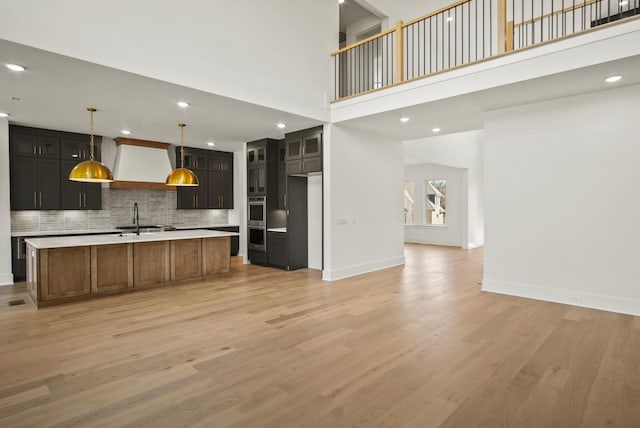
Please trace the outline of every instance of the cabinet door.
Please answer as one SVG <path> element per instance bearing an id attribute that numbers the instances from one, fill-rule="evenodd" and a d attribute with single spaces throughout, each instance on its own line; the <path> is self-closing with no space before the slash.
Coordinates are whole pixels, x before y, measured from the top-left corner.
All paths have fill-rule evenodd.
<path id="1" fill-rule="evenodd" d="M 83 203 L 84 201 L 84 209 L 93 210 L 102 210 L 102 185 L 99 183 L 85 183 L 84 186 Z"/>
<path id="2" fill-rule="evenodd" d="M 233 209 L 234 205 L 233 190 L 233 174 L 218 174 L 220 180 L 219 185 L 221 201 L 219 208 L 224 209 Z"/>
<path id="3" fill-rule="evenodd" d="M 38 160 L 38 186 L 39 190 L 38 199 L 38 208 L 46 210 L 61 209 L 60 160 L 56 159 L 47 159 L 43 158 Z"/>
<path id="4" fill-rule="evenodd" d="M 313 135 L 307 136 L 303 138 L 303 157 L 316 156 L 321 156 L 321 150 L 322 134 L 318 133 Z"/>
<path id="5" fill-rule="evenodd" d="M 209 156 L 209 169 L 210 171 L 231 173 L 233 169 L 233 155 L 229 156 L 225 155 L 216 154 Z"/>
<path id="6" fill-rule="evenodd" d="M 38 209 L 37 169 L 37 159 L 32 157 L 18 156 L 14 156 L 12 160 L 12 165 L 10 177 L 10 197 L 12 210 L 23 210 Z"/>
<path id="7" fill-rule="evenodd" d="M 287 234 L 278 232 L 268 232 L 267 240 L 268 239 L 267 245 L 268 251 L 268 262 L 270 265 L 282 267 L 288 269 L 288 257 L 287 238 Z"/>
<path id="8" fill-rule="evenodd" d="M 247 148 L 247 161 L 248 165 L 257 165 L 266 163 L 266 144 L 254 144 Z"/>
<path id="9" fill-rule="evenodd" d="M 248 183 L 248 195 L 262 195 L 266 193 L 266 165 L 258 165 L 252 167 L 248 169 L 247 179 Z"/>
<path id="10" fill-rule="evenodd" d="M 286 155 L 287 161 L 301 159 L 303 155 L 303 142 L 302 138 L 296 138 L 292 139 L 286 140 Z"/>
<path id="11" fill-rule="evenodd" d="M 84 190 L 84 183 L 68 180 L 69 173 L 78 162 L 72 161 L 61 161 L 61 209 L 82 209 L 84 206 L 84 200 L 83 196 Z"/>
<path id="12" fill-rule="evenodd" d="M 68 248 L 62 248 L 39 250 L 39 264 L 40 292 L 43 300 L 49 300 L 88 295 L 90 294 L 90 247 L 72 247 Z"/>
<path id="13" fill-rule="evenodd" d="M 207 170 L 207 165 L 208 151 L 203 150 L 184 148 L 184 168 L 195 170 Z M 180 147 L 178 147 L 176 152 L 177 160 L 176 165 L 180 166 Z"/>
<path id="14" fill-rule="evenodd" d="M 60 142 L 59 138 L 51 136 L 42 136 L 29 133 L 25 134 L 15 132 L 12 136 L 12 140 L 11 142 L 13 154 L 17 155 L 58 158 L 60 157 Z"/>
<path id="15" fill-rule="evenodd" d="M 301 159 L 298 160 L 291 161 L 287 161 L 286 167 L 286 171 L 287 175 L 303 174 L 303 163 Z"/>
<path id="16" fill-rule="evenodd" d="M 183 187 L 178 187 L 177 192 L 177 209 L 203 209 L 208 208 L 208 173 L 204 171 L 197 171 L 197 175 L 199 183 L 199 186 L 189 187 L 191 186 Z"/>
<path id="17" fill-rule="evenodd" d="M 302 169 L 304 173 L 322 172 L 322 160 L 320 156 L 315 157 L 307 158 L 308 157 L 303 158 L 302 165 Z"/>

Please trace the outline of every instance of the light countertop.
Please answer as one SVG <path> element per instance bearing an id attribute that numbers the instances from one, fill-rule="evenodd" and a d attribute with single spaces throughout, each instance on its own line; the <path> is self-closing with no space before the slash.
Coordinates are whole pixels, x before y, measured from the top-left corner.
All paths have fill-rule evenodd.
<path id="1" fill-rule="evenodd" d="M 71 235 L 84 235 L 95 234 L 114 233 L 118 233 L 121 231 L 114 228 L 109 228 L 107 229 L 96 229 L 74 230 L 62 230 L 42 231 L 12 232 L 11 235 L 13 237 L 27 237 L 48 236 Z"/>
<path id="2" fill-rule="evenodd" d="M 176 230 L 199 229 L 207 229 L 225 227 L 239 227 L 239 225 L 237 224 L 211 224 L 207 225 L 177 225 L 175 226 Z"/>
<path id="3" fill-rule="evenodd" d="M 56 248 L 86 246 L 105 245 L 127 243 L 146 242 L 176 240 L 186 239 L 209 238 L 232 236 L 237 236 L 240 234 L 233 232 L 228 232 L 204 230 L 198 229 L 198 230 L 143 233 L 139 235 L 131 234 L 124 234 L 77 236 L 72 236 L 41 238 L 29 238 L 25 241 L 36 249 Z"/>

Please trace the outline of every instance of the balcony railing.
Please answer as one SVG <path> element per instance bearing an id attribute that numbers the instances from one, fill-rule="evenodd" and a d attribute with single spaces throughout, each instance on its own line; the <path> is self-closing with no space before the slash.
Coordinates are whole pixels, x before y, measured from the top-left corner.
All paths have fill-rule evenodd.
<path id="1" fill-rule="evenodd" d="M 333 98 L 339 100 L 366 93 L 487 59 L 506 52 L 525 48 L 578 33 L 598 26 L 640 14 L 640 0 L 514 0 L 462 0 L 447 7 L 406 23 L 399 21 L 394 28 L 333 52 L 335 88 Z"/>

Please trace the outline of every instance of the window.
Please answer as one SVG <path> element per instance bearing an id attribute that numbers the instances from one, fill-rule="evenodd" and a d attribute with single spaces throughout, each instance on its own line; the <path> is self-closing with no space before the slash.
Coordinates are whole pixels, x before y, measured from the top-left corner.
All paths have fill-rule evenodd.
<path id="1" fill-rule="evenodd" d="M 431 225 L 446 225 L 446 180 L 444 179 L 425 180 L 425 194 L 426 216 L 426 224 Z"/>
<path id="2" fill-rule="evenodd" d="M 415 183 L 413 182 L 405 182 L 404 187 L 404 224 L 414 224 L 414 211 L 415 201 L 414 197 Z"/>

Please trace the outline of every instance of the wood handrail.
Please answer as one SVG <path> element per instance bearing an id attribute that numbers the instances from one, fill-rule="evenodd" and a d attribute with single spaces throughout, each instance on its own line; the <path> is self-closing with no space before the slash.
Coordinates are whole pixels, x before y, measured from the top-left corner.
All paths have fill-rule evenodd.
<path id="1" fill-rule="evenodd" d="M 574 5 L 572 5 L 560 10 L 551 12 L 535 18 L 520 22 L 521 23 L 514 23 L 514 28 L 524 25 L 532 24 L 532 23 L 543 20 L 551 16 L 559 14 L 573 11 L 577 9 L 582 8 L 597 2 L 598 0 L 588 0 L 581 3 Z"/>
<path id="2" fill-rule="evenodd" d="M 367 38 L 352 44 L 344 47 L 331 53 L 331 56 L 335 56 L 344 52 L 347 51 L 376 39 L 397 31 L 395 26 L 390 29 Z"/>

